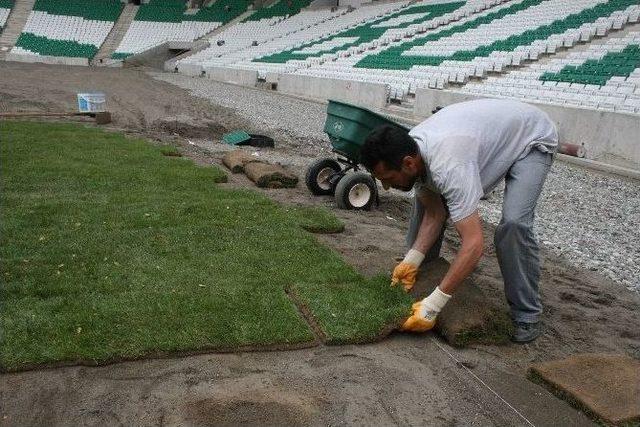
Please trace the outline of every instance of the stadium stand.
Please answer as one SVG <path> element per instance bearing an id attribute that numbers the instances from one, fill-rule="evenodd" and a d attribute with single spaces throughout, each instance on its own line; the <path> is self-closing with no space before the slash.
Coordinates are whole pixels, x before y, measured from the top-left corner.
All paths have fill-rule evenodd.
<path id="1" fill-rule="evenodd" d="M 401 73 L 391 74 L 387 69 L 375 69 L 361 70 L 354 68 L 353 64 L 365 56 L 374 52 L 379 52 L 387 46 L 391 46 L 414 36 L 445 25 L 451 22 L 458 21 L 501 3 L 495 0 L 472 0 L 465 2 L 458 1 L 444 2 L 423 1 L 411 3 L 397 3 L 397 7 L 385 10 L 381 13 L 370 14 L 362 19 L 352 19 L 347 25 L 330 32 L 326 31 L 302 43 L 288 43 L 290 49 L 268 50 L 272 46 L 265 45 L 266 55 L 255 50 L 243 52 L 235 57 L 222 58 L 217 64 L 240 68 L 257 70 L 263 77 L 268 71 L 283 72 L 295 72 L 299 74 L 371 82 L 389 83 L 392 87 L 392 97 L 398 97 L 406 94 L 409 90 L 414 91 L 417 86 L 412 82 L 404 88 L 405 83 L 411 81 Z M 355 11 L 361 14 L 368 10 L 373 12 L 375 6 L 365 6 Z M 360 17 L 350 14 L 344 16 L 348 19 Z"/>
<path id="2" fill-rule="evenodd" d="M 562 48 L 569 48 L 580 42 L 587 42 L 596 36 L 602 36 L 612 29 L 620 29 L 629 22 L 637 21 L 638 3 L 634 0 L 580 0 L 569 2 L 558 0 L 524 0 L 495 5 L 496 1 L 485 3 L 486 11 L 468 14 L 460 20 L 443 25 L 436 19 L 429 25 L 414 22 L 412 27 L 394 28 L 378 38 L 358 47 L 338 48 L 316 52 L 311 56 L 300 56 L 301 50 L 291 50 L 252 60 L 258 69 L 270 63 L 295 64 L 295 74 L 384 83 L 391 85 L 391 98 L 404 99 L 419 87 L 444 88 L 450 84 L 465 84 L 473 77 L 485 78 L 488 72 L 502 72 L 507 67 L 518 67 L 525 61 L 536 61 L 542 54 L 552 54 Z M 420 33 L 435 24 L 438 28 L 425 34 Z M 459 8 L 453 14 L 462 14 Z M 405 8 L 403 14 L 411 16 Z M 336 36 L 339 40 L 344 33 Z"/>
<path id="3" fill-rule="evenodd" d="M 364 81 L 388 83 L 392 85 L 392 96 L 406 94 L 409 90 L 414 91 L 417 86 L 413 83 L 404 91 L 395 87 L 393 83 L 404 84 L 408 80 L 402 75 L 393 76 L 386 70 L 357 70 L 348 62 L 397 43 L 408 38 L 465 18 L 501 3 L 495 0 L 471 0 L 466 2 L 460 1 L 441 2 L 423 1 L 411 3 L 403 2 L 374 6 L 364 6 L 332 22 L 326 23 L 316 32 L 306 30 L 298 37 L 287 36 L 286 40 L 275 40 L 262 46 L 258 49 L 246 49 L 234 55 L 224 56 L 214 61 L 205 61 L 205 65 L 229 66 L 242 69 L 257 70 L 262 78 L 268 72 L 294 72 L 307 75 Z"/>
<path id="4" fill-rule="evenodd" d="M 554 59 L 545 64 L 533 64 L 526 70 L 516 70 L 501 78 L 491 77 L 485 82 L 465 85 L 460 90 L 471 94 L 520 99 L 568 106 L 592 108 L 608 111 L 616 111 L 630 113 L 640 113 L 640 32 L 629 32 L 626 36 L 610 38 L 603 44 L 590 44 L 586 51 L 571 53 L 565 58 Z"/>
<path id="5" fill-rule="evenodd" d="M 90 59 L 94 56 L 109 33 L 123 8 L 123 4 L 118 0 L 67 0 L 63 1 L 53 0 L 37 0 L 24 28 L 11 53 L 25 55 L 82 58 Z"/>
<path id="6" fill-rule="evenodd" d="M 368 43 L 363 48 L 375 47 L 374 41 L 378 39 L 380 43 L 387 43 L 394 39 L 406 37 L 410 24 L 424 24 L 427 19 L 432 20 L 460 8 L 466 2 L 435 3 L 429 2 L 421 2 L 420 4 L 412 5 L 390 15 L 374 21 L 361 24 L 356 27 L 287 51 L 255 59 L 254 62 L 280 63 L 292 60 L 304 60 L 324 54 L 331 54 Z"/>
<path id="7" fill-rule="evenodd" d="M 134 54 L 139 53 L 169 41 L 191 42 L 203 36 L 239 16 L 246 11 L 251 1 L 247 0 L 218 0 L 208 6 L 194 10 L 188 10 L 184 0 L 152 0 L 141 5 L 135 18 L 121 43 L 112 56 L 115 59 L 122 59 Z"/>
<path id="8" fill-rule="evenodd" d="M 356 54 L 312 67 L 297 72 L 312 75 L 334 75 L 338 77 L 354 74 L 364 81 L 377 81 L 390 83 L 393 97 L 402 98 L 419 87 L 444 88 L 450 83 L 464 84 L 472 77 L 484 78 L 488 72 L 502 72 L 506 66 L 520 66 L 523 61 L 535 61 L 544 53 L 552 54 L 562 47 L 571 47 L 579 41 L 588 41 L 599 32 L 604 33 L 615 24 L 621 27 L 634 14 L 633 10 L 638 7 L 634 0 L 591 1 L 579 0 L 567 3 L 561 0 L 526 0 L 506 3 L 440 28 L 425 35 L 416 35 L 407 39 L 403 38 L 384 47 Z"/>
<path id="9" fill-rule="evenodd" d="M 3 28 L 6 22 L 12 7 L 13 7 L 13 0 L 0 0 L 0 33 L 2 32 L 2 28 Z"/>
<path id="10" fill-rule="evenodd" d="M 204 67 L 211 66 L 228 66 L 241 69 L 256 70 L 263 76 L 268 72 L 292 72 L 301 67 L 296 60 L 286 61 L 279 63 L 255 63 L 252 59 L 274 54 L 291 49 L 298 49 L 315 40 L 319 40 L 344 31 L 347 29 L 392 13 L 407 6 L 406 2 L 394 2 L 360 7 L 347 13 L 343 10 L 338 12 L 334 17 L 323 22 L 287 33 L 261 44 L 212 58 L 198 57 Z M 284 25 L 289 26 L 293 21 L 286 20 Z"/>
<path id="11" fill-rule="evenodd" d="M 208 60 L 215 58 L 250 47 L 254 50 L 257 45 L 302 31 L 308 31 L 309 28 L 320 25 L 324 25 L 330 20 L 347 13 L 347 8 L 342 8 L 333 11 L 329 9 L 299 12 L 292 16 L 274 16 L 257 20 L 245 20 L 210 38 L 210 47 L 178 62 L 178 69 L 183 69 L 187 66 L 196 66 L 201 71 L 205 65 L 209 65 Z M 211 64 L 216 62 L 211 60 Z"/>

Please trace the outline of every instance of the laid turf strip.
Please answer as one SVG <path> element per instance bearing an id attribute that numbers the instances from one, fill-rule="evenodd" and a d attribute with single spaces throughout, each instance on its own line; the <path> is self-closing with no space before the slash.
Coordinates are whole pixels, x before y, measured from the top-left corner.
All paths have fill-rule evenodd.
<path id="1" fill-rule="evenodd" d="M 291 288 L 309 309 L 325 334 L 327 344 L 365 343 L 383 338 L 399 326 L 410 314 L 409 308 L 413 302 L 410 297 L 398 288 L 390 288 L 389 277 L 379 276 L 368 281 L 363 281 L 357 285 L 353 283 L 333 283 L 329 284 L 311 283 L 299 283 Z"/>
<path id="2" fill-rule="evenodd" d="M 409 305 L 408 296 L 388 289 L 388 278 L 369 281 L 360 276 L 335 253 L 319 244 L 307 230 L 340 232 L 342 225 L 330 212 L 280 206 L 255 192 L 217 188 L 227 177 L 215 167 L 199 167 L 184 158 L 163 156 L 165 148 L 79 125 L 0 121 L 0 278 L 0 370 L 16 370 L 34 365 L 70 361 L 101 362 L 142 357 L 151 353 L 280 345 L 284 347 L 314 341 L 312 331 L 284 289 L 295 285 L 331 341 L 354 342 L 372 337 L 404 315 Z"/>

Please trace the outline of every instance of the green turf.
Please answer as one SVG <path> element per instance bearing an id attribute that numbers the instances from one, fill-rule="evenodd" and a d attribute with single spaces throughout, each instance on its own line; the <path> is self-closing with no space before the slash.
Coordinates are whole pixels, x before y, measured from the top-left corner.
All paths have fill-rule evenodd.
<path id="1" fill-rule="evenodd" d="M 410 315 L 411 297 L 398 287 L 394 288 L 390 287 L 389 277 L 379 276 L 370 280 L 362 280 L 358 282 L 322 284 L 314 283 L 301 283 L 294 285 L 293 289 L 310 310 L 327 336 L 327 344 L 359 343 L 374 341 L 383 333 L 400 325 L 401 321 Z"/>
<path id="2" fill-rule="evenodd" d="M 76 360 L 99 362 L 163 352 L 304 343 L 313 340 L 313 334 L 283 289 L 298 283 L 299 292 L 314 310 L 330 341 L 355 341 L 374 336 L 394 314 L 406 311 L 408 297 L 391 292 L 383 280 L 368 281 L 301 228 L 334 233 L 344 226 L 328 211 L 280 206 L 253 191 L 217 188 L 216 183 L 226 180 L 226 175 L 215 167 L 199 167 L 183 157 L 166 157 L 167 148 L 78 125 L 0 121 L 0 278 L 0 370 L 15 370 L 33 365 Z M 379 314 L 361 316 L 366 307 Z"/>
<path id="3" fill-rule="evenodd" d="M 298 225 L 302 228 L 313 233 L 325 234 L 338 233 L 344 231 L 344 224 L 331 213 L 328 209 L 324 208 L 314 207 L 297 206 L 295 207 L 287 208 L 287 212 L 291 212 L 297 219 Z"/>

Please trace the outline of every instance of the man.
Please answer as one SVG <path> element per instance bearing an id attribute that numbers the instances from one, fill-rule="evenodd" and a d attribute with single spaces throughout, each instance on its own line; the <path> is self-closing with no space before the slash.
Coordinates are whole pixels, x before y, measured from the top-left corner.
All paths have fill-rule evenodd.
<path id="1" fill-rule="evenodd" d="M 393 271 L 392 286 L 401 283 L 407 291 L 414 285 L 420 264 L 438 257 L 444 233 L 445 222 L 449 215 L 461 239 L 461 248 L 443 280 L 430 295 L 413 305 L 411 317 L 403 324 L 403 330 L 421 332 L 433 328 L 438 314 L 462 282 L 476 267 L 483 252 L 483 238 L 478 206 L 480 199 L 504 179 L 505 185 L 502 219 L 496 229 L 494 242 L 515 329 L 513 341 L 523 343 L 536 339 L 541 334 L 540 319 L 542 308 L 538 291 L 540 273 L 538 247 L 533 231 L 534 210 L 557 148 L 558 138 L 554 124 L 545 113 L 528 104 L 507 100 L 484 99 L 454 104 L 441 110 L 408 132 L 393 126 L 384 126 L 373 131 L 367 138 L 361 152 L 361 163 L 379 179 L 385 189 L 391 187 L 404 191 L 415 190 L 415 197 L 407 238 L 408 253 Z"/>

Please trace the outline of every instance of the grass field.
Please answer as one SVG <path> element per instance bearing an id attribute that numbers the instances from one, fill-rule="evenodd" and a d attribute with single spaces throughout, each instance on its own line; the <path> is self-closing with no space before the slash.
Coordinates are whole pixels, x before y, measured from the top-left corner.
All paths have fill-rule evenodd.
<path id="1" fill-rule="evenodd" d="M 0 291 L 0 370 L 11 370 L 63 361 L 101 362 L 137 358 L 160 352 L 177 352 L 236 348 L 242 346 L 290 345 L 313 341 L 312 331 L 284 290 L 289 287 L 306 303 L 330 342 L 359 342 L 374 338 L 384 328 L 405 315 L 410 304 L 408 296 L 388 286 L 388 278 L 365 279 L 305 230 L 341 230 L 342 224 L 327 210 L 280 206 L 254 191 L 222 189 L 215 184 L 226 181 L 225 173 L 214 167 L 199 167 L 184 158 L 162 156 L 163 147 L 80 125 L 1 121 L 0 126 L 1 195 L 0 214 L 0 253 L 2 285 Z"/>

